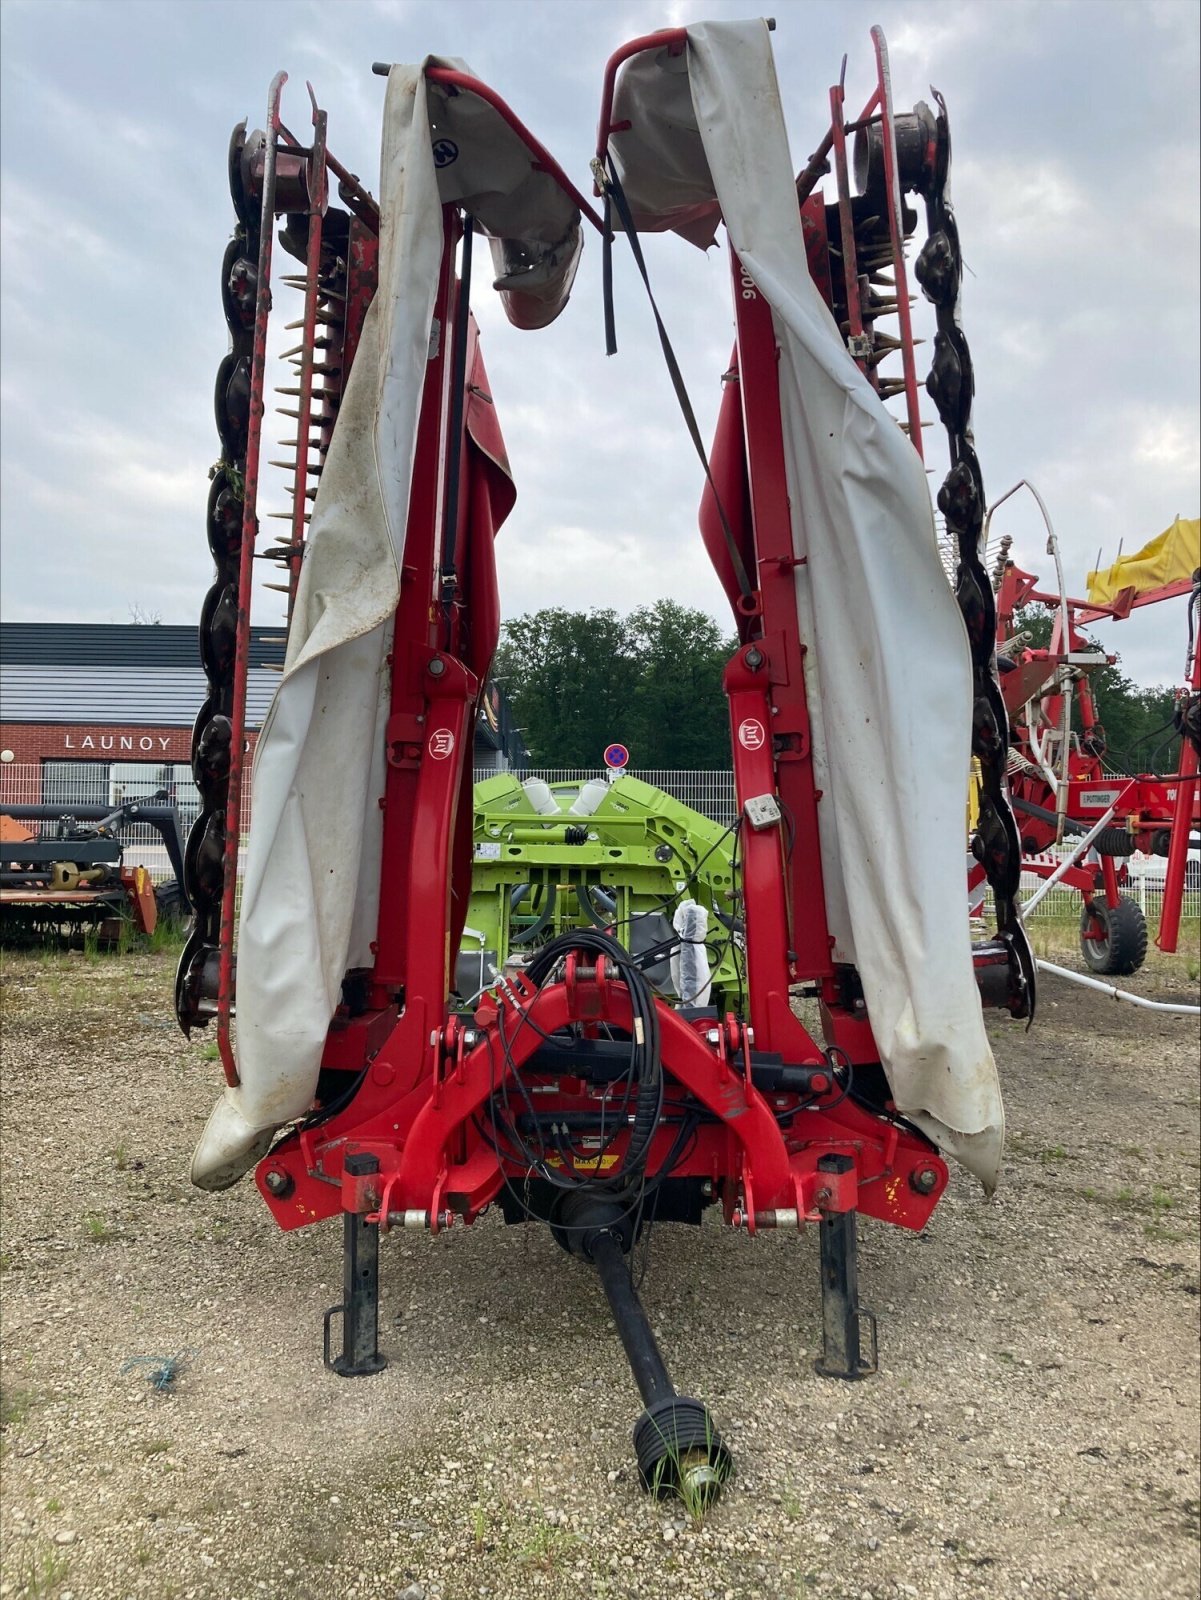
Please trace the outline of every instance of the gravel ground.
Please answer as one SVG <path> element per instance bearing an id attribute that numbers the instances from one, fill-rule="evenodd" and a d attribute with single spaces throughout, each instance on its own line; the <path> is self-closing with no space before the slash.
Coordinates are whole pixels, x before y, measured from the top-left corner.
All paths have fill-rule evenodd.
<path id="1" fill-rule="evenodd" d="M 382 1244 L 384 1376 L 341 1383 L 320 1366 L 320 1312 L 341 1294 L 338 1226 L 280 1235 L 249 1184 L 216 1198 L 189 1189 L 185 1166 L 220 1075 L 203 1040 L 189 1046 L 169 1021 L 170 956 L 138 954 L 90 963 L 81 956 L 9 959 L 3 988 L 3 1595 L 101 1600 L 146 1596 L 192 1600 L 467 1600 L 471 1597 L 684 1596 L 718 1600 L 917 1597 L 1192 1598 L 1198 1594 L 1198 1097 L 1196 1021 L 1134 1011 L 1047 980 L 1036 1030 L 991 1018 L 1011 1123 L 1004 1184 L 991 1204 L 959 1176 L 922 1236 L 863 1223 L 860 1281 L 880 1320 L 880 1375 L 856 1386 L 818 1380 L 811 1367 L 819 1342 L 816 1237 L 736 1236 L 711 1219 L 702 1230 L 659 1228 L 643 1293 L 679 1387 L 706 1400 L 735 1452 L 738 1474 L 702 1528 L 640 1494 L 627 1434 L 639 1404 L 597 1284 L 542 1232 L 492 1220 L 433 1239 L 394 1234 Z M 1196 962 L 1154 960 L 1133 984 L 1151 994 L 1196 992 Z M 186 1354 L 189 1361 L 169 1392 L 157 1393 L 129 1357 Z"/>

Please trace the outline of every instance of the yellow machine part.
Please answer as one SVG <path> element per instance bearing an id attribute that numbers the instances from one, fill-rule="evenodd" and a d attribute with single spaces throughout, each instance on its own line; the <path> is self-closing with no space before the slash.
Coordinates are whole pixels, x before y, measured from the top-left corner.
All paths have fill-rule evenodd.
<path id="1" fill-rule="evenodd" d="M 106 868 L 100 867 L 80 870 L 75 864 L 67 862 L 56 862 L 51 867 L 51 884 L 55 890 L 69 890 L 92 885 L 102 880 L 106 875 Z"/>
<path id="2" fill-rule="evenodd" d="M 1133 589 L 1136 595 L 1145 594 L 1171 583 L 1188 580 L 1201 565 L 1201 520 L 1177 517 L 1171 526 L 1136 553 L 1121 558 L 1108 568 L 1087 574 L 1088 600 L 1093 605 L 1111 605 L 1124 590 Z"/>

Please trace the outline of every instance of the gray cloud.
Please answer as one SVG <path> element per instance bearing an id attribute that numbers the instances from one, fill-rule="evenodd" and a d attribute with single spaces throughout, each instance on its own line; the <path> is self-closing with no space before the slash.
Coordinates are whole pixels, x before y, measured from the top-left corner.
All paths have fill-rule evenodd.
<path id="1" fill-rule="evenodd" d="M 332 148 L 371 185 L 377 168 L 382 88 L 370 61 L 459 54 L 508 98 L 581 185 L 586 186 L 604 58 L 626 38 L 665 24 L 749 14 L 747 4 L 421 0 L 248 4 L 222 0 L 6 0 L 0 12 L 3 53 L 3 607 L 7 617 L 124 620 L 133 602 L 175 621 L 194 620 L 210 574 L 202 531 L 207 469 L 216 453 L 210 388 L 225 342 L 216 275 L 232 220 L 224 174 L 227 132 L 241 115 L 260 122 L 268 81 L 280 65 L 291 71 L 284 115 L 304 124 L 306 76 L 329 111 Z M 850 98 L 866 97 L 871 69 L 869 23 L 880 20 L 890 39 L 897 104 L 909 105 L 935 84 L 948 96 L 955 142 L 954 192 L 969 266 L 965 314 L 978 372 L 977 438 L 991 494 L 1029 476 L 1049 500 L 1074 589 L 1098 555 L 1132 549 L 1201 502 L 1198 379 L 1198 9 L 1191 3 L 1039 3 L 1015 0 L 827 4 L 774 0 L 778 69 L 798 167 L 825 131 L 828 87 L 846 50 Z M 618 259 L 619 356 L 603 357 L 596 241 L 589 241 L 572 308 L 550 331 L 517 335 L 485 297 L 479 306 L 485 351 L 521 498 L 497 546 L 507 613 L 553 603 L 630 606 L 668 594 L 727 616 L 694 527 L 701 476 L 675 407 L 640 287 L 626 258 Z M 732 335 L 725 255 L 653 238 L 647 256 L 705 431 L 712 425 Z M 1174 680 L 1183 654 L 1184 610 L 1179 601 L 1103 631 L 1140 681 Z M 997 525 L 1014 533 L 1018 558 L 1050 580 L 1039 523 L 1016 501 Z M 931 428 L 927 455 L 939 472 L 942 444 Z M 275 621 L 277 597 L 266 595 L 260 620 Z M 276 482 L 263 509 L 287 504 Z"/>

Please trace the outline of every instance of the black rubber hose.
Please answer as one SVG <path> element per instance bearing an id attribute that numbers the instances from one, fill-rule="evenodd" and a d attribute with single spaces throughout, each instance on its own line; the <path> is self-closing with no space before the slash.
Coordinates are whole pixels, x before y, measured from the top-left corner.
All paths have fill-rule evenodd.
<path id="1" fill-rule="evenodd" d="M 641 1181 L 662 1111 L 664 1088 L 661 1058 L 659 1019 L 654 998 L 644 974 L 632 961 L 629 953 L 612 936 L 593 929 L 578 929 L 561 936 L 539 950 L 526 969 L 529 979 L 540 987 L 561 958 L 572 951 L 586 950 L 603 956 L 617 967 L 630 995 L 633 1017 L 634 1055 L 638 1079 L 637 1097 L 623 1167 L 616 1184 L 619 1190 Z"/>
<path id="2" fill-rule="evenodd" d="M 1106 827 L 1093 842 L 1093 846 L 1100 855 L 1120 857 L 1132 855 L 1135 848 L 1133 837 L 1122 827 Z M 1058 818 L 1054 811 L 1018 797 L 1012 797 L 1012 805 L 1015 810 L 1051 824 L 1058 824 Z M 1064 818 L 1064 832 L 1083 837 L 1093 825 L 1070 818 Z"/>
<path id="3" fill-rule="evenodd" d="M 603 930 L 609 926 L 616 904 L 615 900 L 606 908 L 604 902 L 608 897 L 603 895 L 603 891 L 595 891 L 601 902 L 601 909 L 599 913 L 593 901 L 593 891 L 588 885 L 578 884 L 575 889 L 581 910 L 590 923 L 597 928 Z"/>
<path id="4" fill-rule="evenodd" d="M 541 914 L 535 922 L 518 934 L 511 935 L 510 945 L 519 946 L 526 945 L 546 930 L 553 916 L 557 899 L 557 886 L 549 882 L 546 886 L 546 904 Z"/>

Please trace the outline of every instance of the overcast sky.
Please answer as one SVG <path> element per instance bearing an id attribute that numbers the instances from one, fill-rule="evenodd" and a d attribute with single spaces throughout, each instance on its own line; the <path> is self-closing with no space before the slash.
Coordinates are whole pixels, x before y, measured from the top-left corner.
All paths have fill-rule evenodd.
<path id="1" fill-rule="evenodd" d="M 370 63 L 459 54 L 506 98 L 585 188 L 605 59 L 624 40 L 664 24 L 755 15 L 754 5 L 713 0 L 341 0 L 1 0 L 2 104 L 3 617 L 10 620 L 128 621 L 134 605 L 169 622 L 194 622 L 211 573 L 203 532 L 208 469 L 217 454 L 211 388 L 226 342 L 218 273 L 233 220 L 225 173 L 228 132 L 242 116 L 260 126 L 270 76 L 286 67 L 285 122 L 306 126 L 306 77 L 329 113 L 330 148 L 375 190 L 383 87 Z M 1106 563 L 1200 506 L 1198 372 L 1198 6 L 1195 0 L 931 0 L 773 1 L 777 63 L 798 170 L 828 125 L 828 89 L 846 52 L 848 99 L 861 104 L 871 90 L 870 24 L 880 21 L 889 36 L 897 107 L 944 91 L 954 139 L 953 193 L 968 267 L 964 317 L 977 372 L 976 434 L 990 500 L 1026 476 L 1047 499 L 1075 592 L 1101 549 Z M 700 478 L 629 261 L 618 262 L 618 357 L 603 355 L 598 249 L 590 237 L 571 306 L 552 328 L 532 335 L 510 331 L 489 291 L 478 305 L 490 375 L 520 495 L 497 546 L 506 615 L 546 605 L 631 607 L 667 595 L 729 618 L 695 530 Z M 706 435 L 715 413 L 732 330 L 725 259 L 671 237 L 649 241 L 650 268 Z M 1100 631 L 1139 682 L 1177 681 L 1186 645 L 1183 600 Z M 998 514 L 1024 564 L 1052 579 L 1032 500 Z M 927 430 L 939 479 L 946 459 L 941 430 Z M 269 595 L 256 620 L 275 622 L 278 597 Z M 261 509 L 286 503 L 275 483 Z"/>

